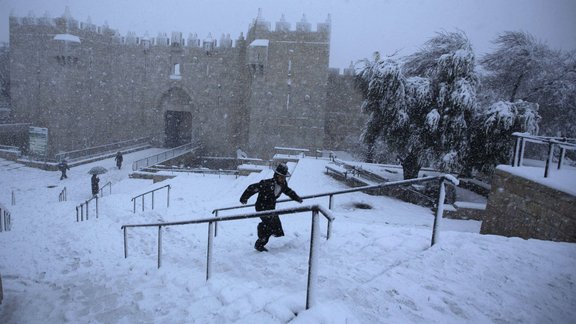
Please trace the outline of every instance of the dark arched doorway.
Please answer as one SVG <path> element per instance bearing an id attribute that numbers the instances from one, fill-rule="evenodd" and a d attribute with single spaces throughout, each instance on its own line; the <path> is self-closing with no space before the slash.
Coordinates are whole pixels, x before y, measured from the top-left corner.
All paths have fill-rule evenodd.
<path id="1" fill-rule="evenodd" d="M 192 102 L 190 97 L 185 91 L 180 88 L 171 88 L 162 96 L 161 103 L 161 107 L 164 112 L 164 126 L 165 139 L 164 143 L 166 147 L 174 147 L 189 143 L 192 141 L 193 127 Z"/>
<path id="2" fill-rule="evenodd" d="M 167 147 L 175 147 L 183 145 L 191 142 L 192 138 L 191 130 L 192 126 L 192 115 L 190 112 L 182 111 L 178 111 L 168 110 L 165 114 L 165 136 L 166 134 L 165 145 Z"/>

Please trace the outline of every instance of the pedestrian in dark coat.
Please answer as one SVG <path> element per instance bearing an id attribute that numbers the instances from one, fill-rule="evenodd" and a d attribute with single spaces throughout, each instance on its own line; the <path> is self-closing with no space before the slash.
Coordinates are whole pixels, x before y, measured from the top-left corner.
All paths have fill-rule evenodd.
<path id="1" fill-rule="evenodd" d="M 60 180 L 67 178 L 66 171 L 70 169 L 66 161 L 67 160 L 63 160 L 58 164 L 58 168 L 61 172 L 61 176 Z"/>
<path id="2" fill-rule="evenodd" d="M 256 193 L 258 194 L 255 206 L 256 211 L 273 210 L 275 209 L 277 199 L 283 193 L 298 202 L 302 203 L 302 199 L 287 185 L 286 177 L 290 176 L 286 164 L 280 164 L 276 169 L 273 178 L 263 180 L 257 183 L 252 184 L 248 186 L 241 196 L 240 201 L 242 204 L 246 204 L 249 198 Z M 265 247 L 271 235 L 278 237 L 285 236 L 280 219 L 276 214 L 271 216 L 261 217 L 261 221 L 257 227 L 258 238 L 254 246 L 257 251 L 268 251 Z"/>
<path id="3" fill-rule="evenodd" d="M 91 178 L 91 182 L 92 194 L 93 196 L 97 196 L 97 195 L 99 191 L 99 179 L 96 174 L 93 174 Z"/>
<path id="4" fill-rule="evenodd" d="M 116 164 L 119 170 L 120 169 L 121 169 L 122 164 L 123 160 L 123 156 L 121 152 L 119 152 L 121 151 L 117 152 L 115 159 L 116 160 Z"/>

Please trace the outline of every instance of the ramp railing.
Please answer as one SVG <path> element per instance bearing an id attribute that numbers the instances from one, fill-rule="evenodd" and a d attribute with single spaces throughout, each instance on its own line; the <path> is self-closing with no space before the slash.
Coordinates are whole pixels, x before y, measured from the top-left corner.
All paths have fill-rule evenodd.
<path id="1" fill-rule="evenodd" d="M 513 167 L 522 166 L 523 164 L 526 142 L 548 145 L 548 152 L 545 165 L 544 176 L 545 178 L 549 176 L 551 166 L 553 162 L 554 154 L 556 148 L 560 148 L 557 164 L 557 170 L 561 169 L 565 156 L 567 150 L 576 150 L 576 139 L 572 138 L 558 137 L 548 137 L 532 135 L 527 133 L 522 133 L 516 132 L 512 134 L 515 138 L 516 137 L 514 150 L 511 164 Z"/>
<path id="2" fill-rule="evenodd" d="M 155 202 L 154 193 L 157 191 L 167 187 L 167 207 L 169 207 L 170 193 L 171 186 L 169 185 L 165 185 L 165 186 L 158 188 L 152 190 L 139 195 L 132 198 L 131 201 L 133 201 L 133 213 L 137 212 L 136 211 L 136 199 L 140 197 L 141 197 L 142 212 L 143 210 L 144 212 L 145 204 L 145 195 L 150 194 L 151 194 L 151 208 L 154 209 L 154 200 Z"/>
<path id="3" fill-rule="evenodd" d="M 96 195 L 94 196 L 78 206 L 76 206 L 76 218 L 77 222 L 82 221 L 84 221 L 84 208 L 86 211 L 86 220 L 90 219 L 89 218 L 89 206 L 91 201 L 95 200 L 95 208 L 96 218 L 98 218 L 98 196 Z"/>
<path id="4" fill-rule="evenodd" d="M 135 161 L 132 164 L 132 170 L 135 171 L 163 162 L 196 150 L 199 147 L 197 143 L 189 143 L 178 147 L 162 152 L 158 154 Z"/>
<path id="5" fill-rule="evenodd" d="M 111 183 L 110 181 L 108 182 L 103 186 L 102 187 L 101 189 L 100 187 L 100 196 L 102 197 L 104 194 L 104 188 L 109 187 L 109 194 L 111 194 Z"/>
<path id="6" fill-rule="evenodd" d="M 5 208 L 1 203 L 0 205 L 0 232 L 6 231 L 10 231 L 12 226 L 11 225 L 11 215 L 10 211 Z"/>
<path id="7" fill-rule="evenodd" d="M 62 191 L 59 194 L 59 202 L 67 201 L 67 190 L 65 186 Z"/>
<path id="8" fill-rule="evenodd" d="M 129 147 L 140 145 L 144 145 L 150 142 L 151 137 L 143 137 L 139 138 L 101 145 L 82 149 L 59 153 L 55 155 L 55 161 L 61 161 L 65 159 L 69 162 L 77 160 L 84 159 L 100 155 L 104 153 L 111 153 Z"/>
<path id="9" fill-rule="evenodd" d="M 435 244 L 437 239 L 436 230 L 436 224 L 439 218 L 442 218 L 445 198 L 445 186 L 447 181 L 457 186 L 459 181 L 454 177 L 450 175 L 439 175 L 413 179 L 390 182 L 374 185 L 359 187 L 337 191 L 310 195 L 300 197 L 304 200 L 323 197 L 329 197 L 328 204 L 328 209 L 332 210 L 333 204 L 333 196 L 363 191 L 373 191 L 391 187 L 396 187 L 404 185 L 425 183 L 438 180 L 439 184 L 438 199 L 435 205 L 436 209 L 433 232 L 432 234 L 431 245 Z M 216 209 L 211 212 L 218 218 L 218 213 L 221 211 L 252 207 L 256 204 L 247 204 L 223 208 Z M 292 201 L 291 199 L 283 199 L 276 202 L 281 203 Z M 217 233 L 217 222 L 215 228 L 215 236 Z"/>
<path id="10" fill-rule="evenodd" d="M 329 211 L 318 205 L 311 205 L 292 208 L 235 215 L 176 222 L 157 223 L 147 224 L 137 224 L 123 225 L 122 228 L 124 236 L 124 254 L 126 259 L 128 255 L 127 242 L 127 229 L 139 227 L 158 227 L 158 261 L 157 265 L 159 269 L 161 265 L 162 239 L 162 227 L 183 225 L 208 223 L 208 236 L 206 272 L 206 280 L 208 281 L 212 275 L 212 257 L 214 224 L 218 221 L 228 221 L 276 215 L 280 215 L 295 214 L 310 211 L 312 212 L 312 221 L 311 230 L 310 249 L 308 265 L 308 278 L 306 304 L 306 310 L 315 304 L 316 294 L 314 287 L 317 286 L 317 268 L 319 248 L 317 243 L 320 237 L 319 230 L 319 213 L 328 219 L 329 229 L 334 218 Z"/>

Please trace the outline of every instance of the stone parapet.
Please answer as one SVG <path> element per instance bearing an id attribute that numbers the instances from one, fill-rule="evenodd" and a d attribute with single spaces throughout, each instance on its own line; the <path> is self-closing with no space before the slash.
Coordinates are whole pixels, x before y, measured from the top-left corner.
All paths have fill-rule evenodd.
<path id="1" fill-rule="evenodd" d="M 512 174 L 503 170 L 497 169 L 493 177 L 492 186 L 484 219 L 481 229 L 481 234 L 491 234 L 520 237 L 526 239 L 531 238 L 555 241 L 576 242 L 576 196 L 558 190 Z"/>

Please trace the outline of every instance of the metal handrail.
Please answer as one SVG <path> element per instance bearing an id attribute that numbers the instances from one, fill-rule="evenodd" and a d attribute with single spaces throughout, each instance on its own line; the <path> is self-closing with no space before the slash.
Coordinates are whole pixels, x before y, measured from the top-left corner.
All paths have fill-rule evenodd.
<path id="1" fill-rule="evenodd" d="M 152 209 L 154 209 L 154 192 L 164 188 L 168 186 L 167 193 L 167 207 L 169 207 L 170 191 L 171 187 L 170 185 L 166 185 L 159 188 L 157 188 L 139 195 L 132 198 L 131 201 L 133 201 L 133 213 L 135 213 L 136 209 L 136 200 L 138 197 L 142 197 L 142 211 L 144 211 L 145 202 L 144 197 L 147 194 L 151 193 L 152 195 Z"/>
<path id="2" fill-rule="evenodd" d="M 103 196 L 103 189 L 108 186 L 109 188 L 109 194 L 111 194 L 111 181 L 108 182 L 103 186 L 102 187 L 100 190 L 100 195 Z"/>
<path id="3" fill-rule="evenodd" d="M 143 170 L 170 172 L 172 173 L 177 172 L 184 173 L 198 173 L 203 175 L 208 174 L 219 175 L 217 176 L 226 175 L 233 175 L 238 177 L 239 171 L 237 170 L 224 170 L 220 169 L 216 170 L 208 169 L 195 169 L 173 168 L 168 168 L 152 167 L 148 167 Z"/>
<path id="4" fill-rule="evenodd" d="M 514 132 L 512 135 L 516 137 L 512 160 L 511 163 L 512 167 L 522 166 L 523 164 L 525 149 L 525 143 L 529 142 L 548 145 L 548 152 L 545 165 L 544 178 L 548 177 L 553 160 L 554 152 L 557 145 L 560 149 L 560 151 L 557 165 L 557 169 L 560 170 L 563 162 L 566 150 L 576 150 L 576 139 L 571 138 L 538 136 L 525 133 Z"/>
<path id="5" fill-rule="evenodd" d="M 139 138 L 117 142 L 112 143 L 108 144 L 70 151 L 59 153 L 55 155 L 55 160 L 60 161 L 65 158 L 69 161 L 81 158 L 92 156 L 95 154 L 100 154 L 107 151 L 116 150 L 123 147 L 128 144 L 131 144 L 132 146 L 140 144 L 144 144 L 150 141 L 152 137 L 142 137 Z"/>
<path id="6" fill-rule="evenodd" d="M 228 221 L 276 215 L 294 214 L 308 211 L 312 211 L 312 223 L 309 260 L 306 305 L 306 310 L 315 304 L 316 296 L 315 288 L 317 280 L 317 257 L 319 248 L 316 243 L 320 236 L 318 229 L 319 225 L 319 220 L 318 213 L 320 213 L 328 219 L 328 233 L 330 233 L 331 225 L 334 218 L 329 211 L 318 205 L 312 205 L 310 206 L 304 206 L 293 208 L 268 211 L 258 212 L 213 218 L 209 218 L 185 221 L 161 223 L 123 225 L 121 228 L 124 232 L 124 250 L 125 258 L 127 258 L 127 228 L 134 227 L 158 227 L 158 269 L 161 265 L 161 228 L 168 226 L 208 223 L 209 226 L 208 231 L 207 261 L 206 270 L 206 280 L 210 280 L 212 269 L 212 255 L 214 223 L 217 221 Z M 327 239 L 330 239 L 328 234 Z"/>
<path id="7" fill-rule="evenodd" d="M 460 183 L 454 176 L 443 174 L 445 175 L 434 176 L 412 179 L 390 182 L 374 185 L 354 188 L 331 192 L 311 195 L 301 197 L 303 200 L 321 197 L 329 196 L 329 209 L 332 209 L 334 195 L 345 194 L 360 191 L 379 189 L 409 184 L 427 182 L 436 180 L 440 182 L 439 186 L 440 188 L 436 205 L 436 210 L 434 224 L 438 223 L 437 219 L 438 217 L 442 218 L 443 214 L 445 195 L 445 183 L 449 182 L 456 186 Z M 218 211 L 229 210 L 244 208 L 255 206 L 255 204 L 247 204 L 245 205 L 241 205 L 216 209 L 212 211 L 216 218 L 218 217 Z M 431 241 L 431 246 L 436 243 L 436 227 L 433 230 Z M 283 199 L 276 202 L 278 203 L 292 201 L 291 199 Z M 217 223 L 216 221 L 214 234 L 217 235 Z"/>
<path id="8" fill-rule="evenodd" d="M 67 201 L 67 190 L 65 186 L 61 192 L 60 191 L 59 198 L 59 202 L 66 201 Z"/>
<path id="9" fill-rule="evenodd" d="M 453 183 L 458 186 L 458 182 L 453 176 L 445 175 L 440 175 L 438 176 L 433 176 L 390 182 L 374 185 L 359 187 L 337 191 L 325 193 L 309 195 L 305 196 L 301 196 L 302 200 L 322 197 L 329 196 L 329 209 L 332 209 L 333 201 L 333 196 L 337 195 L 350 193 L 354 192 L 370 190 L 375 189 L 381 189 L 387 187 L 399 186 L 401 185 L 427 182 L 435 180 L 446 180 Z M 247 204 L 245 205 L 240 205 L 229 207 L 215 209 L 211 212 L 217 215 L 218 211 L 237 209 L 251 207 L 256 205 L 254 204 Z M 280 203 L 292 201 L 292 199 L 282 199 L 277 201 L 277 203 Z"/>
<path id="10" fill-rule="evenodd" d="M 174 158 L 199 148 L 199 146 L 195 143 L 191 142 L 175 148 L 159 153 L 155 155 L 138 160 L 132 163 L 132 170 L 137 171 L 140 169 L 166 161 Z"/>
<path id="11" fill-rule="evenodd" d="M 89 218 L 89 205 L 90 201 L 95 200 L 96 208 L 96 218 L 98 218 L 98 196 L 96 195 L 94 196 L 78 206 L 76 206 L 76 216 L 77 222 L 82 221 L 84 221 L 84 204 L 86 207 L 86 220 L 90 219 Z M 80 212 L 79 214 L 79 210 L 80 208 Z"/>
<path id="12" fill-rule="evenodd" d="M 4 206 L 0 204 L 0 232 L 6 231 L 10 231 L 11 229 L 11 213 Z"/>

